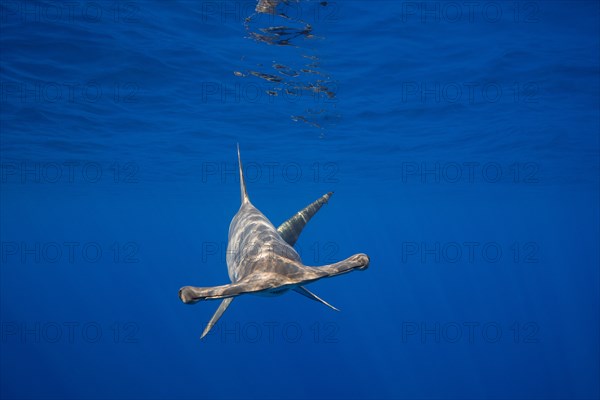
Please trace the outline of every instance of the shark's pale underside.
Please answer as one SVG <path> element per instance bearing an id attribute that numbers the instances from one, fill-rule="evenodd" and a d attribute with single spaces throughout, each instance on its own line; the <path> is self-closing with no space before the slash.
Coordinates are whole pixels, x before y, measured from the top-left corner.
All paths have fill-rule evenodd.
<path id="1" fill-rule="evenodd" d="M 291 290 L 338 310 L 308 290 L 304 286 L 317 280 L 367 268 L 369 264 L 369 257 L 365 254 L 357 254 L 337 263 L 317 267 L 305 266 L 293 247 L 305 225 L 331 196 L 331 192 L 326 194 L 296 214 L 277 228 L 250 202 L 246 188 L 238 145 L 238 157 L 241 193 L 241 207 L 230 224 L 226 260 L 231 284 L 211 287 L 200 287 L 186 286 L 180 289 L 179 296 L 184 303 L 192 304 L 202 300 L 223 300 L 202 334 L 203 338 L 217 322 L 235 297 L 245 294 L 251 294 L 271 296 L 282 294 Z"/>

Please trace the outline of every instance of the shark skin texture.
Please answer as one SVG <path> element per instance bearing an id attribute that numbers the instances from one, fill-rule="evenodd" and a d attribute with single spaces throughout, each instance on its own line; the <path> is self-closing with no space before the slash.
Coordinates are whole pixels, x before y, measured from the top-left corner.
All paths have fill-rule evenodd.
<path id="1" fill-rule="evenodd" d="M 179 291 L 179 297 L 183 303 L 192 304 L 205 300 L 222 300 L 219 307 L 207 325 L 201 337 L 206 336 L 232 302 L 235 297 L 247 294 L 266 296 L 279 296 L 291 290 L 303 295 L 312 300 L 317 301 L 339 312 L 339 310 L 308 290 L 304 286 L 318 280 L 368 268 L 370 260 L 366 254 L 359 253 L 339 262 L 322 266 L 307 266 L 303 264 L 299 255 L 293 247 L 306 224 L 330 198 L 333 193 L 329 192 L 301 210 L 277 228 L 251 203 L 247 193 L 238 144 L 238 156 L 241 196 L 241 205 L 230 225 L 226 260 L 231 284 L 209 287 L 184 286 Z"/>

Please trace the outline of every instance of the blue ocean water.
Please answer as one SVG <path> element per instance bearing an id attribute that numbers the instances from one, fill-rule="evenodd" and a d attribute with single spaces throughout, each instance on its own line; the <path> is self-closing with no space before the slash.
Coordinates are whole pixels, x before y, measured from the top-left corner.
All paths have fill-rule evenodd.
<path id="1" fill-rule="evenodd" d="M 373 1 L 282 2 L 271 13 L 255 13 L 256 1 L 4 1 L 0 2 L 0 263 L 0 398 L 5 399 L 67 399 L 310 398 L 587 399 L 600 397 L 599 296 L 599 143 L 600 11 L 598 1 L 449 2 Z M 176 295 L 182 285 L 209 286 L 228 283 L 225 255 L 229 222 L 239 207 L 236 147 L 239 142 L 251 200 L 276 226 L 324 193 L 335 191 L 329 203 L 308 223 L 296 247 L 307 265 L 326 265 L 362 251 L 370 256 L 370 269 L 314 283 L 309 288 L 339 309 L 339 313 L 294 293 L 271 298 L 246 295 L 236 300 L 205 339 L 198 338 L 219 302 L 184 305 Z"/>

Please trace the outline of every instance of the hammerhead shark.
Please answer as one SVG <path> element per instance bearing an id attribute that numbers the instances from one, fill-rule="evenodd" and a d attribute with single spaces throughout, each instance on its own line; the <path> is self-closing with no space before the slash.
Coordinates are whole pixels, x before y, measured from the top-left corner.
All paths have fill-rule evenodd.
<path id="1" fill-rule="evenodd" d="M 238 144 L 237 150 L 240 180 L 241 198 L 241 206 L 230 224 L 226 260 L 231 284 L 211 287 L 202 287 L 184 286 L 179 291 L 179 297 L 185 304 L 192 304 L 204 300 L 222 299 L 221 304 L 207 325 L 201 337 L 205 337 L 227 309 L 235 297 L 245 294 L 268 296 L 280 295 L 290 290 L 294 291 L 338 311 L 337 309 L 304 287 L 308 284 L 318 280 L 343 274 L 356 270 L 365 270 L 369 265 L 369 257 L 365 254 L 359 253 L 337 263 L 316 267 L 304 266 L 299 255 L 293 247 L 306 224 L 329 199 L 333 192 L 326 194 L 297 213 L 277 228 L 251 203 L 247 193 Z"/>

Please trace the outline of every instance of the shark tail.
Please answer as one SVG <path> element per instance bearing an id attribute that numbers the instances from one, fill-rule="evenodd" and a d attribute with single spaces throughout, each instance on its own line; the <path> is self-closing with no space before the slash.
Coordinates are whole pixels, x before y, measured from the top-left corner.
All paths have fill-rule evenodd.
<path id="1" fill-rule="evenodd" d="M 240 182 L 241 196 L 241 200 L 242 204 L 250 202 L 249 201 L 248 195 L 247 193 L 245 181 L 241 159 L 239 146 L 239 142 L 237 145 L 238 162 L 239 166 Z"/>
<path id="2" fill-rule="evenodd" d="M 324 195 L 297 213 L 278 227 L 277 230 L 280 235 L 290 246 L 294 246 L 306 224 L 320 209 L 323 205 L 327 203 L 333 192 L 329 192 Z"/>

